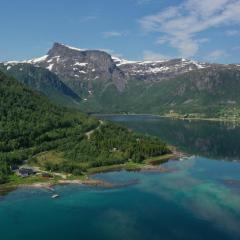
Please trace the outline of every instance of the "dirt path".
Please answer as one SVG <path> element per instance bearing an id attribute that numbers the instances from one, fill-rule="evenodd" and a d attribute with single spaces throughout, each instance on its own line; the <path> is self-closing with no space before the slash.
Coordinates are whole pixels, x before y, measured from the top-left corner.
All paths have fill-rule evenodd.
<path id="1" fill-rule="evenodd" d="M 94 129 L 90 130 L 90 131 L 85 133 L 86 137 L 87 135 L 88 140 L 89 140 L 92 134 L 101 127 L 102 124 L 103 126 L 104 122 L 101 120 L 99 120 L 99 123 L 101 124 L 97 125 L 99 126 Z"/>

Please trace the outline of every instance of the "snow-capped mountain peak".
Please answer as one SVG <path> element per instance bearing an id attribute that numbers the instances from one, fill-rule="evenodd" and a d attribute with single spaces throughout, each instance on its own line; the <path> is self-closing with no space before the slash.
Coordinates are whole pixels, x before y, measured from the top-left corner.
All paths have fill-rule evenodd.
<path id="1" fill-rule="evenodd" d="M 169 79 L 188 72 L 205 68 L 217 65 L 215 64 L 201 63 L 196 61 L 182 58 L 154 61 L 131 61 L 114 56 L 112 56 L 108 53 L 102 50 L 94 50 L 77 48 L 60 43 L 54 43 L 52 48 L 48 51 L 47 55 L 42 56 L 42 57 L 20 62 L 14 61 L 3 63 L 10 67 L 15 64 L 24 63 L 33 64 L 34 66 L 46 68 L 63 78 L 71 79 L 70 81 L 82 83 L 83 82 L 89 82 L 88 86 L 91 86 L 91 82 L 96 80 L 99 81 L 112 81 L 120 91 L 125 88 L 128 81 L 134 79 L 146 82 L 157 82 L 165 79 Z"/>

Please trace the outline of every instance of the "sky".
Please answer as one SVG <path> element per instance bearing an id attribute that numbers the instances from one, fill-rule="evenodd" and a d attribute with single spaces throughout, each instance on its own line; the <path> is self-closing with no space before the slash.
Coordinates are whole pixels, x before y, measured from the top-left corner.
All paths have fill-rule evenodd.
<path id="1" fill-rule="evenodd" d="M 45 55 L 55 42 L 61 43 L 80 48 L 104 50 L 116 56 L 131 60 L 157 60 L 182 57 L 200 61 L 224 63 L 240 63 L 240 0 L 113 0 L 13 0 L 0 0 L 1 11 L 0 16 L 0 61 L 15 60 L 24 60 Z"/>

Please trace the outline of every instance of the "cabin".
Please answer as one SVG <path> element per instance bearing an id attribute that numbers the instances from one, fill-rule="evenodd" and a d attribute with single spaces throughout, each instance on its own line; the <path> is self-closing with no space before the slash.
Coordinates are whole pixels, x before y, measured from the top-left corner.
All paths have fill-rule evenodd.
<path id="1" fill-rule="evenodd" d="M 28 177 L 32 175 L 36 174 L 36 171 L 31 168 L 20 168 L 18 172 L 21 177 Z"/>
<path id="2" fill-rule="evenodd" d="M 44 172 L 41 174 L 43 178 L 52 178 L 53 176 L 51 174 Z"/>
<path id="3" fill-rule="evenodd" d="M 19 169 L 20 168 L 16 165 L 12 165 L 11 164 L 10 169 L 12 172 L 17 172 Z"/>

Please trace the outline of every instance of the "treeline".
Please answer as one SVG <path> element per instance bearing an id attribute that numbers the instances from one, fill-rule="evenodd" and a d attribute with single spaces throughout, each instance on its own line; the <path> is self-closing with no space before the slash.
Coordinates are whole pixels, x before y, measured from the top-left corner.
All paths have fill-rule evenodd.
<path id="1" fill-rule="evenodd" d="M 147 158 L 164 154 L 169 153 L 169 149 L 165 143 L 156 138 L 144 136 L 139 134 L 137 134 L 126 128 L 110 123 L 105 123 L 91 134 L 90 140 L 86 137 L 79 141 L 78 142 L 74 140 L 60 147 L 60 151 L 64 152 L 64 157 L 71 162 L 77 163 L 78 168 L 85 172 L 88 168 L 97 167 L 124 163 L 128 161 L 132 161 L 137 163 L 141 163 L 143 161 Z"/>

